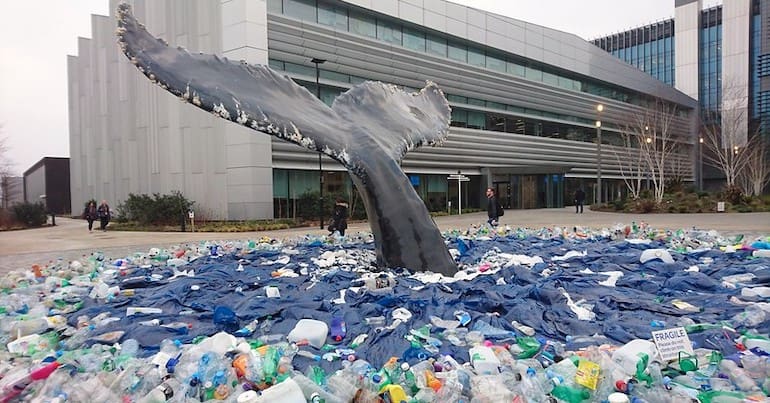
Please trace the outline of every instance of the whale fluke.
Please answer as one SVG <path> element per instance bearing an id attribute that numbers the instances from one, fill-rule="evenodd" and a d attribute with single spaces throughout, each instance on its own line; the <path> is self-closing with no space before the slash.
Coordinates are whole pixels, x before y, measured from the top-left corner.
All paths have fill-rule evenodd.
<path id="1" fill-rule="evenodd" d="M 420 146 L 441 144 L 448 134 L 450 107 L 442 91 L 434 83 L 428 83 L 420 92 L 408 93 L 395 86 L 378 82 L 364 82 L 337 96 L 331 108 L 288 77 L 265 66 L 232 61 L 212 55 L 191 53 L 181 48 L 173 48 L 149 33 L 133 16 L 129 4 L 118 5 L 118 44 L 129 60 L 149 79 L 183 100 L 227 120 L 325 154 L 339 162 L 347 169 L 363 199 L 375 241 L 378 267 L 402 267 L 414 271 L 431 271 L 449 275 L 456 273 L 457 267 L 447 249 L 444 239 L 399 164 L 407 152 Z"/>

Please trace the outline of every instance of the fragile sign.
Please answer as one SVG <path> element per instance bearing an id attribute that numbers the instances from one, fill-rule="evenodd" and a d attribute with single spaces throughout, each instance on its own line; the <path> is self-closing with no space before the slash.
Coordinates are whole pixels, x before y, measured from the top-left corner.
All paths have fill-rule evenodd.
<path id="1" fill-rule="evenodd" d="M 652 337 L 662 360 L 665 361 L 676 359 L 680 352 L 685 352 L 688 354 L 693 354 L 692 344 L 684 328 L 682 327 L 675 328 L 667 329 L 652 332 Z"/>

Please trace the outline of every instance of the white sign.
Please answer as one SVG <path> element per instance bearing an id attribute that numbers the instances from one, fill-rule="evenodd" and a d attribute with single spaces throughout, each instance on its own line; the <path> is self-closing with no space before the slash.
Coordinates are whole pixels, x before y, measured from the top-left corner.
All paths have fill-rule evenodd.
<path id="1" fill-rule="evenodd" d="M 193 219 L 194 219 L 195 216 L 194 211 L 189 211 L 188 214 L 188 218 Z"/>
<path id="2" fill-rule="evenodd" d="M 678 358 L 679 353 L 683 351 L 690 355 L 694 354 L 691 342 L 684 327 L 678 327 L 676 328 L 666 329 L 652 332 L 652 337 L 654 342 L 663 361 L 672 360 Z"/>

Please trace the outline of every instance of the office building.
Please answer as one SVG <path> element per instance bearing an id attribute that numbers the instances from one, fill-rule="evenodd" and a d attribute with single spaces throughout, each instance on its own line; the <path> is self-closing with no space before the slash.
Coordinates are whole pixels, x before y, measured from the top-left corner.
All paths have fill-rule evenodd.
<path id="1" fill-rule="evenodd" d="M 401 166 L 431 210 L 446 210 L 448 202 L 457 205 L 458 182 L 446 179 L 457 172 L 470 178 L 461 188 L 462 206 L 485 207 L 484 188 L 496 187 L 502 203 L 509 208 L 561 207 L 571 202 L 570 193 L 582 186 L 594 200 L 600 170 L 602 200 L 611 200 L 625 192 L 620 165 L 626 154 L 619 131 L 630 116 L 641 114 L 654 99 L 677 109 L 671 128 L 681 146 L 671 160 L 683 165 L 682 177 L 692 181 L 698 105 L 693 98 L 627 64 L 577 36 L 530 23 L 441 0 L 237 0 L 227 1 L 135 0 L 134 13 L 154 35 L 195 52 L 211 53 L 280 70 L 315 94 L 318 72 L 321 99 L 329 105 L 336 95 L 365 80 L 380 80 L 415 91 L 431 79 L 443 89 L 452 107 L 452 127 L 444 146 L 422 148 L 407 154 Z M 93 39 L 80 38 L 77 56 L 69 56 L 72 205 L 81 205 L 85 200 L 106 198 L 116 205 L 130 194 L 181 192 L 209 217 L 231 219 L 290 217 L 296 213 L 296 200 L 309 192 L 317 192 L 322 181 L 324 194 L 351 193 L 351 183 L 342 166 L 324 156 L 319 167 L 318 154 L 211 116 L 154 86 L 129 63 L 115 45 L 115 17 L 93 16 Z M 601 121 L 602 153 L 598 154 L 596 120 Z M 313 64 L 314 57 L 326 62 Z"/>
<path id="2" fill-rule="evenodd" d="M 65 157 L 44 157 L 23 173 L 23 193 L 24 201 L 31 203 L 44 203 L 47 212 L 60 215 L 72 213 L 71 205 L 70 182 L 70 159 Z M 73 210 L 77 212 L 82 211 L 82 207 L 77 207 Z"/>
<path id="3" fill-rule="evenodd" d="M 620 59 L 681 91 L 699 101 L 701 120 L 706 124 L 723 110 L 734 110 L 741 118 L 738 146 L 744 144 L 748 135 L 767 135 L 769 130 L 766 126 L 770 117 L 770 38 L 770 28 L 765 21 L 770 17 L 770 0 L 731 0 L 704 8 L 703 0 L 675 0 L 675 14 L 673 18 L 593 40 L 593 43 Z M 702 172 L 706 187 L 716 189 L 722 186 L 723 173 L 707 168 Z M 701 164 L 696 162 L 696 176 L 700 176 L 697 169 Z"/>

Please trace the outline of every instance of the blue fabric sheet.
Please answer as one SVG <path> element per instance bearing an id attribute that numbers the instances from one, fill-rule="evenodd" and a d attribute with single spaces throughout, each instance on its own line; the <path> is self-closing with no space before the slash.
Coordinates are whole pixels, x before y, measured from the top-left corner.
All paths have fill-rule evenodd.
<path id="1" fill-rule="evenodd" d="M 165 337 L 188 343 L 198 336 L 209 336 L 224 328 L 214 323 L 214 310 L 225 306 L 237 315 L 228 330 L 260 320 L 253 338 L 263 334 L 288 334 L 300 318 L 309 318 L 329 322 L 334 315 L 343 316 L 347 326 L 347 336 L 340 345 L 346 346 L 359 334 L 368 333 L 369 339 L 356 350 L 359 356 L 379 366 L 392 356 L 408 358 L 415 361 L 427 352 L 411 347 L 405 337 L 409 331 L 430 323 L 431 316 L 454 321 L 454 311 L 463 310 L 472 315 L 469 329 L 486 330 L 491 340 L 517 334 L 510 322 L 515 321 L 534 328 L 539 336 L 560 341 L 581 340 L 580 336 L 602 335 L 607 338 L 589 339 L 621 344 L 636 338 L 648 339 L 657 326 L 674 327 L 684 317 L 699 323 L 717 323 L 729 320 L 745 308 L 727 302 L 731 296 L 740 295 L 740 287 L 733 289 L 722 287 L 722 276 L 755 272 L 755 285 L 768 284 L 770 277 L 770 259 L 753 259 L 748 252 L 725 254 L 715 250 L 690 254 L 672 253 L 676 263 L 668 264 L 655 260 L 641 264 L 638 257 L 646 248 L 665 248 L 665 244 L 635 245 L 622 241 L 518 238 L 512 236 L 486 240 L 463 241 L 459 261 L 467 270 L 475 271 L 488 253 L 506 253 L 542 257 L 544 262 L 531 267 L 511 266 L 489 275 L 483 274 L 471 280 L 448 283 L 423 283 L 400 271 L 393 292 L 347 292 L 344 305 L 331 302 L 360 275 L 346 267 L 327 269 L 323 276 L 311 259 L 328 250 L 372 249 L 372 244 L 330 245 L 318 243 L 299 245 L 289 264 L 260 265 L 263 260 L 274 260 L 282 255 L 279 251 L 259 250 L 243 254 L 201 258 L 182 268 L 195 270 L 195 277 L 180 277 L 170 281 L 171 268 L 136 269 L 115 282 L 123 289 L 134 288 L 137 294 L 130 297 L 120 296 L 106 303 L 88 299 L 83 309 L 68 316 L 72 325 L 81 314 L 92 316 L 107 310 L 120 320 L 98 329 L 99 334 L 121 329 L 126 332 L 122 339 L 134 338 L 140 342 L 146 356 L 155 351 Z M 378 331 L 364 322 L 366 317 L 385 316 L 390 325 L 393 309 L 407 308 L 413 315 L 409 321 L 392 330 Z M 569 293 L 573 301 L 583 300 L 593 305 L 594 321 L 579 320 L 569 308 L 560 287 Z M 709 348 L 722 344 L 728 352 L 730 345 L 718 331 L 690 335 L 698 346 Z M 137 324 L 156 317 L 164 323 L 183 321 L 190 324 L 190 328 L 179 330 Z M 600 285 L 607 275 L 579 273 L 585 270 L 624 272 L 614 288 Z M 467 361 L 467 347 L 456 347 L 445 340 L 439 351 L 452 354 L 460 362 Z M 125 309 L 130 306 L 163 308 L 163 314 L 125 316 Z M 310 275 L 271 278 L 271 272 L 283 268 L 293 269 L 299 274 L 304 263 Z M 676 298 L 700 308 L 700 312 L 684 312 L 671 303 Z M 586 255 L 553 262 L 550 257 L 565 255 L 569 250 L 586 251 Z M 265 286 L 279 287 L 281 298 L 265 298 Z M 770 330 L 770 322 L 765 321 L 757 330 L 767 335 Z M 684 271 L 692 265 L 699 265 L 700 272 Z M 149 274 L 161 274 L 165 279 L 153 280 Z M 713 262 L 704 266 L 702 257 L 711 257 Z M 432 336 L 440 338 L 440 329 L 433 328 Z M 245 269 L 236 272 L 240 258 Z M 546 269 L 552 273 L 546 277 L 539 275 Z M 451 247 L 457 247 L 456 240 L 450 240 Z"/>

